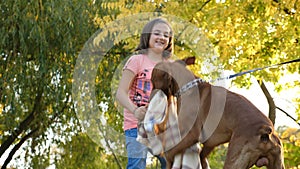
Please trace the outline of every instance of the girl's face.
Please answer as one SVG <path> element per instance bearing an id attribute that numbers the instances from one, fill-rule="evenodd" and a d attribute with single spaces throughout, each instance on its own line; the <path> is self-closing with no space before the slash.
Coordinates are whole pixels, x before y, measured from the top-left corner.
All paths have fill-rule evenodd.
<path id="1" fill-rule="evenodd" d="M 169 38 L 171 35 L 170 31 L 171 32 L 170 28 L 166 24 L 162 23 L 159 23 L 155 24 L 152 30 L 150 37 L 149 44 L 150 50 L 154 51 L 156 53 L 162 53 L 167 47 L 169 43 Z"/>

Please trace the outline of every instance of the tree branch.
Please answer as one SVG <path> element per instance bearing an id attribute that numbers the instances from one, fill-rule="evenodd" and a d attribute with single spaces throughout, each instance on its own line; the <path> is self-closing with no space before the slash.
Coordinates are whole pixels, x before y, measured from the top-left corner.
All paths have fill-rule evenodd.
<path id="1" fill-rule="evenodd" d="M 37 130 L 38 132 L 38 129 L 36 129 L 32 131 L 26 135 L 20 140 L 18 144 L 16 144 L 10 152 L 3 165 L 1 168 L 2 169 L 6 169 L 7 167 L 7 166 L 12 159 L 12 158 L 16 152 L 26 140 L 32 136 Z"/>
<path id="2" fill-rule="evenodd" d="M 37 109 L 38 106 L 39 108 L 41 98 L 42 96 L 42 92 L 39 92 L 35 99 L 35 104 L 32 111 L 26 118 L 26 119 L 21 122 L 18 128 L 19 129 L 14 130 L 10 136 L 1 144 L 0 149 L 0 158 L 4 153 L 17 138 L 21 133 L 29 128 L 30 124 L 34 119 L 35 114 Z"/>
<path id="3" fill-rule="evenodd" d="M 21 123 L 19 128 L 13 131 L 11 135 L 1 144 L 0 149 L 0 158 L 4 153 L 10 146 L 15 140 L 28 126 L 29 123 L 30 125 L 30 122 L 34 119 L 33 114 L 34 114 L 33 112 L 28 116 L 27 117 L 22 123 Z"/>
<path id="4" fill-rule="evenodd" d="M 16 152 L 26 140 L 30 138 L 33 134 L 37 132 L 40 127 L 41 129 L 41 126 L 38 126 L 37 128 L 32 131 L 28 134 L 23 137 L 18 144 L 14 146 L 14 148 L 10 151 L 9 155 L 6 159 L 2 167 L 2 169 L 6 168 L 9 163 L 12 159 L 13 156 Z M 54 122 L 55 118 L 57 118 L 60 114 L 60 112 L 63 112 L 67 107 L 68 102 L 70 101 L 70 97 L 68 97 L 64 103 L 64 105 L 61 110 L 56 112 L 51 119 L 50 119 L 45 123 L 41 123 L 42 126 L 46 126 L 46 127 L 50 125 L 50 124 Z M 26 118 L 28 119 L 31 115 L 30 115 Z M 25 120 L 23 121 L 27 121 L 29 120 Z M 20 126 L 22 126 L 21 124 Z"/>
<path id="5" fill-rule="evenodd" d="M 264 80 L 257 80 L 257 81 L 259 84 L 263 92 L 267 99 L 269 107 L 269 118 L 272 122 L 274 126 L 275 122 L 276 116 L 275 109 L 275 104 L 273 99 L 271 95 L 268 91 L 268 90 L 265 85 L 263 81 Z"/>
<path id="6" fill-rule="evenodd" d="M 201 11 L 202 11 L 202 9 L 212 0 L 208 0 L 199 8 L 198 12 Z"/>
<path id="7" fill-rule="evenodd" d="M 297 120 L 287 113 L 287 112 L 280 108 L 276 106 L 276 108 L 282 112 L 290 118 L 300 126 L 300 125 L 299 121 L 298 123 Z"/>
<path id="8" fill-rule="evenodd" d="M 202 11 L 202 9 L 212 0 L 209 0 L 205 1 L 202 5 L 196 12 L 198 12 Z M 188 21 L 191 22 L 193 21 L 193 17 Z"/>

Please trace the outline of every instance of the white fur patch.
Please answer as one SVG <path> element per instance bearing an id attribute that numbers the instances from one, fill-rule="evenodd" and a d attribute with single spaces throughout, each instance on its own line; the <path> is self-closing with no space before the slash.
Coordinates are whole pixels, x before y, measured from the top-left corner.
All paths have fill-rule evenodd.
<path id="1" fill-rule="evenodd" d="M 147 132 L 153 132 L 153 128 L 155 124 L 159 124 L 162 123 L 165 118 L 166 112 L 165 112 L 168 105 L 168 103 L 167 96 L 161 90 L 157 90 L 159 91 L 154 95 L 149 104 L 148 107 L 144 120 L 144 127 Z"/>

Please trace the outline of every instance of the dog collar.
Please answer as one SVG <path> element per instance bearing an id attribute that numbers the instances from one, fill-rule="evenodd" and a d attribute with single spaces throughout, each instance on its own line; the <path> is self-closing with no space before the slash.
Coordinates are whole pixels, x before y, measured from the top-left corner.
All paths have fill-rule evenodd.
<path id="1" fill-rule="evenodd" d="M 189 82 L 181 87 L 175 94 L 175 97 L 178 97 L 188 90 L 196 86 L 201 83 L 203 83 L 206 81 L 200 78 L 196 78 L 198 79 L 194 79 L 194 80 Z"/>

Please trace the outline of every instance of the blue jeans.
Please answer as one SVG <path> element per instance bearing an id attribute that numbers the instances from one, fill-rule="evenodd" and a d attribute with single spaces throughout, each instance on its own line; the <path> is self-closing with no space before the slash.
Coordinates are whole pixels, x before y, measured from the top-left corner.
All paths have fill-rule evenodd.
<path id="1" fill-rule="evenodd" d="M 166 169 L 166 162 L 165 158 L 161 157 L 163 156 L 155 155 L 156 159 L 157 157 L 158 159 L 159 160 L 161 165 L 161 169 Z"/>
<path id="2" fill-rule="evenodd" d="M 137 135 L 137 128 L 133 128 L 125 131 L 126 141 L 126 147 L 128 158 L 127 169 L 145 169 L 146 167 L 146 161 L 148 149 L 146 146 L 136 141 Z M 157 157 L 161 164 L 161 169 L 166 169 L 166 161 L 163 157 L 159 156 L 154 156 Z"/>
<path id="3" fill-rule="evenodd" d="M 146 167 L 147 149 L 148 148 L 144 145 L 136 141 L 137 135 L 137 128 L 133 128 L 125 131 L 126 141 L 126 147 L 128 159 L 127 167 L 125 168 L 130 169 L 145 169 Z"/>

